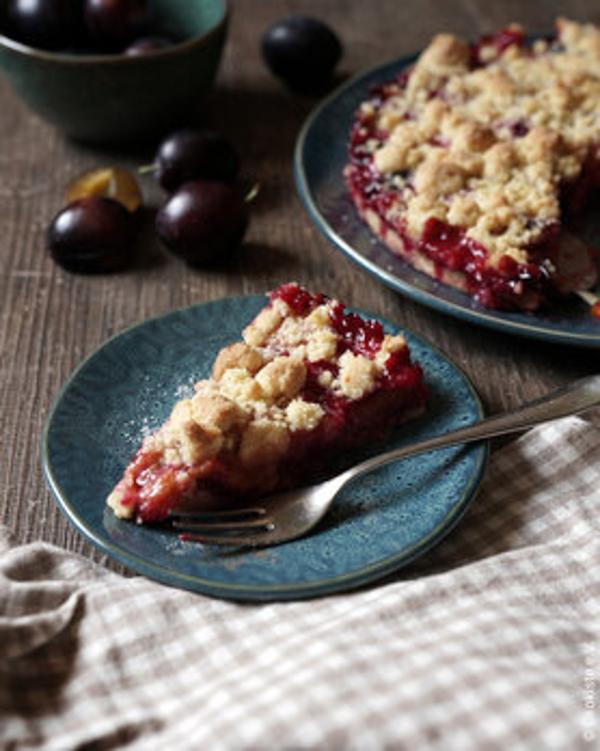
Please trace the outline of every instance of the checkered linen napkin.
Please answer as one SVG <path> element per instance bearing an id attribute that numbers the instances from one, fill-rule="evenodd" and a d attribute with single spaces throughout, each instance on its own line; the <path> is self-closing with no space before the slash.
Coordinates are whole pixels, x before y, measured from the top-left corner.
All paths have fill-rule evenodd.
<path id="1" fill-rule="evenodd" d="M 598 748 L 600 733 L 600 431 L 580 418 L 568 418 L 535 430 L 494 454 L 481 494 L 452 536 L 392 581 L 357 592 L 302 602 L 246 606 L 167 588 L 140 577 L 123 578 L 62 550 L 40 542 L 16 548 L 0 542 L 0 740 L 2 749 L 288 749 L 436 749 L 569 750 Z"/>

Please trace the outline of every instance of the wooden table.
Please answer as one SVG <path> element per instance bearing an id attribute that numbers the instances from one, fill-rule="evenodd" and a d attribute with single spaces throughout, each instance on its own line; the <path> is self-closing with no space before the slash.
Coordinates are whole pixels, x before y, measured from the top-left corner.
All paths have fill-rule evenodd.
<path id="1" fill-rule="evenodd" d="M 244 175 L 262 184 L 243 251 L 222 271 L 193 271 L 163 251 L 152 232 L 150 221 L 143 239 L 145 257 L 135 269 L 112 276 L 71 275 L 55 265 L 46 253 L 44 234 L 49 221 L 60 207 L 65 184 L 83 170 L 115 162 L 131 167 L 152 156 L 152 147 L 137 154 L 88 148 L 74 143 L 30 113 L 0 79 L 0 160 L 2 179 L 0 186 L 0 282 L 1 422 L 0 483 L 2 522 L 8 524 L 20 541 L 41 539 L 81 552 L 116 569 L 76 533 L 59 512 L 45 486 L 39 460 L 39 437 L 51 400 L 75 366 L 110 336 L 141 320 L 179 307 L 227 296 L 261 292 L 292 279 L 409 327 L 433 341 L 460 363 L 479 389 L 488 411 L 506 409 L 577 377 L 599 370 L 597 352 L 539 343 L 460 322 L 416 304 L 387 289 L 343 257 L 313 227 L 296 196 L 291 169 L 292 151 L 297 133 L 316 100 L 292 95 L 266 71 L 258 49 L 262 32 L 278 18 L 296 12 L 319 17 L 336 29 L 346 46 L 341 70 L 345 75 L 418 50 L 438 30 L 450 30 L 471 39 L 516 19 L 535 31 L 548 31 L 556 14 L 600 22 L 597 0 L 547 0 L 543 3 L 475 0 L 379 0 L 370 4 L 359 0 L 300 0 L 283 3 L 276 0 L 236 0 L 224 61 L 207 111 L 207 121 L 227 134 L 243 154 Z M 143 185 L 149 207 L 159 205 L 162 194 L 147 177 Z"/>

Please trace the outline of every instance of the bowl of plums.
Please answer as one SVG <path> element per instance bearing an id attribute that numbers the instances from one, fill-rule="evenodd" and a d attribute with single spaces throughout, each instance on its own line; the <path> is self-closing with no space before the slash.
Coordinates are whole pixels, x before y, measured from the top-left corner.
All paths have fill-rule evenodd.
<path id="1" fill-rule="evenodd" d="M 169 252 L 196 269 L 219 266 L 240 246 L 248 226 L 252 204 L 260 189 L 259 184 L 246 184 L 239 178 L 240 160 L 237 150 L 224 134 L 196 125 L 187 124 L 164 133 L 157 143 L 154 159 L 149 163 L 138 167 L 138 174 L 151 174 L 164 191 L 165 200 L 154 216 L 156 234 Z M 47 230 L 47 248 L 53 260 L 69 272 L 87 274 L 116 272 L 131 266 L 135 259 L 136 236 L 141 228 L 142 191 L 135 174 L 117 165 L 100 166 L 74 178 L 65 190 L 65 203 L 51 221 Z M 273 74 L 293 90 L 307 93 L 321 91 L 324 85 L 332 82 L 334 70 L 342 54 L 342 45 L 335 32 L 317 19 L 292 15 L 277 22 L 264 32 L 261 45 L 264 61 Z M 185 0 L 192 6 L 197 0 Z"/>
<path id="2" fill-rule="evenodd" d="M 228 12 L 226 0 L 3 0 L 0 4 L 0 68 L 15 90 L 32 110 L 76 139 L 100 143 L 127 141 L 161 132 L 187 120 L 198 111 L 215 78 L 227 32 Z"/>

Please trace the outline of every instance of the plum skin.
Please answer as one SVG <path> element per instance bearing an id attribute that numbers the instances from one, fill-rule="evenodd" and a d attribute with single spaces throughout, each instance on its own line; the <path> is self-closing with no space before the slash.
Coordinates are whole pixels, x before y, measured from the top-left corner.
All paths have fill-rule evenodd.
<path id="1" fill-rule="evenodd" d="M 341 57 L 343 50 L 341 42 L 335 33 L 326 25 L 317 19 L 303 16 L 292 16 L 274 23 L 262 37 L 262 54 L 267 65 L 274 74 L 285 81 L 291 88 L 308 93 L 322 89 L 329 81 L 334 70 Z"/>
<path id="2" fill-rule="evenodd" d="M 157 213 L 155 225 L 159 237 L 174 254 L 182 258 L 191 266 L 201 266 L 214 264 L 227 258 L 240 244 L 246 232 L 249 220 L 247 205 L 237 188 L 219 181 L 195 180 L 183 184 Z"/>
<path id="3" fill-rule="evenodd" d="M 89 196 L 74 200 L 58 212 L 50 224 L 47 233 L 47 244 L 51 257 L 66 270 L 82 273 L 101 273 L 115 271 L 123 268 L 129 264 L 133 255 L 132 250 L 136 232 L 135 216 L 114 199 L 97 196 Z"/>
<path id="4" fill-rule="evenodd" d="M 5 5 L 3 13 L 8 33 L 18 41 L 42 49 L 55 50 L 68 46 L 81 35 L 82 29 L 83 0 L 9 0 Z"/>
<path id="5" fill-rule="evenodd" d="M 186 182 L 198 179 L 218 180 L 232 183 L 238 174 L 240 162 L 237 152 L 225 137 L 215 131 L 187 128 L 182 128 L 172 133 L 160 144 L 155 159 L 157 179 L 162 187 L 170 192 Z"/>
<path id="6" fill-rule="evenodd" d="M 149 13 L 147 0 L 85 0 L 83 15 L 86 30 L 92 40 L 101 48 L 111 51 L 119 51 L 125 48 L 149 23 Z"/>
<path id="7" fill-rule="evenodd" d="M 124 53 L 128 56 L 138 56 L 148 54 L 166 49 L 174 44 L 172 40 L 163 36 L 149 36 L 140 38 L 131 43 L 125 50 Z"/>

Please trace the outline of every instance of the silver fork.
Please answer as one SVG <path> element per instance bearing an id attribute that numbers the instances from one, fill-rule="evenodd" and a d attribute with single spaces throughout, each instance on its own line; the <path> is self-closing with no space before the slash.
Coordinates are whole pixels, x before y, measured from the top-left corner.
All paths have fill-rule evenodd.
<path id="1" fill-rule="evenodd" d="M 172 525 L 179 530 L 184 530 L 183 539 L 214 545 L 264 547 L 291 540 L 306 534 L 322 519 L 340 490 L 348 483 L 360 476 L 386 464 L 418 454 L 449 446 L 468 443 L 526 429 L 549 420 L 580 413 L 600 404 L 600 374 L 582 379 L 522 406 L 513 411 L 488 418 L 463 428 L 373 457 L 320 484 L 276 494 L 260 499 L 260 506 L 219 512 L 181 512 L 172 514 Z"/>

